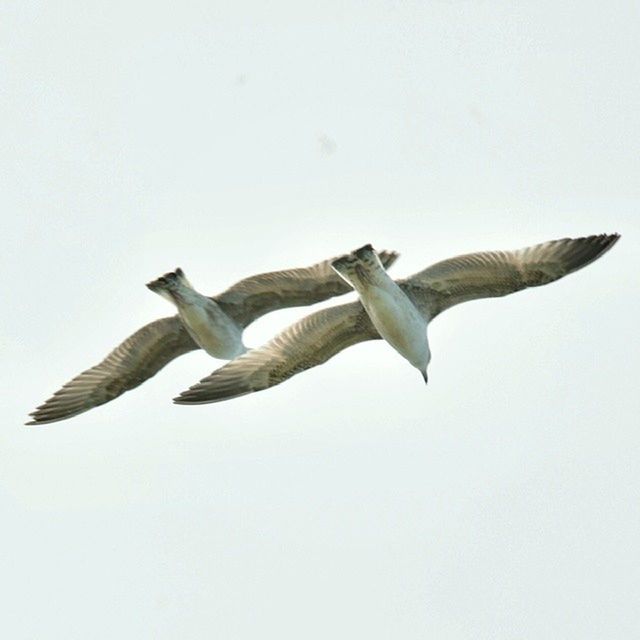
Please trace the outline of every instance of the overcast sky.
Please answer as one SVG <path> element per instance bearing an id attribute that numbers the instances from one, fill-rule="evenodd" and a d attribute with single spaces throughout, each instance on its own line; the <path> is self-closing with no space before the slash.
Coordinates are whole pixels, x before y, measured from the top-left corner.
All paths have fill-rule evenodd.
<path id="1" fill-rule="evenodd" d="M 379 2 L 40 2 L 4 1 L 0 31 L 0 193 L 3 314 L 0 318 L 2 399 L 0 438 L 0 630 L 4 638 L 21 639 L 388 639 L 632 638 L 640 636 L 640 446 L 637 337 L 640 176 L 640 19 L 637 2 Z M 560 282 L 504 298 L 461 305 L 439 317 L 429 329 L 432 354 L 428 388 L 413 368 L 383 342 L 362 344 L 274 389 L 226 403 L 191 407 L 172 405 L 171 398 L 222 364 L 199 352 L 180 358 L 134 392 L 71 420 L 40 428 L 22 427 L 28 412 L 144 323 L 172 312 L 166 301 L 146 290 L 143 283 L 179 265 L 202 293 L 215 294 L 247 274 L 309 264 L 367 243 L 402 252 L 392 273 L 405 276 L 440 259 L 468 251 L 516 248 L 555 238 L 614 231 L 624 237 L 603 259 Z M 309 310 L 295 309 L 270 315 L 249 328 L 245 341 L 254 347 Z"/>

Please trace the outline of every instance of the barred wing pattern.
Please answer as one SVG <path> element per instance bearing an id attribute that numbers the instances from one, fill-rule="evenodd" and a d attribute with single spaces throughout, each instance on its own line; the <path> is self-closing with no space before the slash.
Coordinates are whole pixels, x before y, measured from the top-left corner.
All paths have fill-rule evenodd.
<path id="1" fill-rule="evenodd" d="M 439 262 L 400 282 L 430 318 L 455 305 L 475 299 L 504 296 L 526 288 L 544 285 L 559 279 L 593 262 L 613 246 L 619 238 L 618 234 L 604 234 L 573 239 L 569 238 L 551 241 L 514 251 L 496 251 L 467 254 Z"/>
<path id="2" fill-rule="evenodd" d="M 527 288 L 550 283 L 591 263 L 611 248 L 619 238 L 619 234 L 603 235 L 556 240 L 515 251 L 497 251 L 468 254 L 440 262 L 398 283 L 429 320 L 455 304 L 475 299 L 502 296 Z M 262 348 L 252 351 L 229 363 L 183 393 L 173 401 L 182 404 L 198 404 L 226 400 L 274 386 L 300 372 L 323 363 L 340 351 L 359 342 L 380 337 L 359 302 L 328 309 L 308 316 L 286 330 Z"/>
<path id="3" fill-rule="evenodd" d="M 99 364 L 83 372 L 67 383 L 43 404 L 30 414 L 33 419 L 29 425 L 50 423 L 68 418 L 89 410 L 107 402 L 136 387 L 155 374 L 173 359 L 188 352 L 199 348 L 190 336 L 177 315 L 156 320 L 144 326 L 120 344 Z"/>
<path id="4" fill-rule="evenodd" d="M 199 347 L 188 334 L 177 315 L 155 321 L 143 327 L 124 341 L 99 364 L 73 378 L 43 404 L 30 414 L 33 419 L 26 424 L 43 424 L 69 418 L 114 399 L 153 376 L 173 359 Z M 242 329 L 262 315 L 280 308 L 312 304 L 351 291 L 349 287 L 330 267 L 331 260 L 326 260 L 310 267 L 260 274 L 240 281 L 214 299 Z M 386 268 L 391 266 L 399 256 L 395 251 L 382 251 L 381 259 Z"/>
<path id="5" fill-rule="evenodd" d="M 240 281 L 222 293 L 213 298 L 234 321 L 244 328 L 263 315 L 277 309 L 314 304 L 353 291 L 350 287 L 330 266 L 333 259 L 329 259 L 308 267 L 267 273 L 253 276 Z M 381 251 L 379 256 L 386 270 L 397 260 L 399 254 L 393 251 Z"/>
<path id="6" fill-rule="evenodd" d="M 380 338 L 359 301 L 325 309 L 311 314 L 288 328 L 262 347 L 248 352 L 215 371 L 175 399 L 177 404 L 198 404 L 214 402 L 233 398 L 272 387 L 305 370 L 322 364 L 344 349 L 360 342 Z"/>

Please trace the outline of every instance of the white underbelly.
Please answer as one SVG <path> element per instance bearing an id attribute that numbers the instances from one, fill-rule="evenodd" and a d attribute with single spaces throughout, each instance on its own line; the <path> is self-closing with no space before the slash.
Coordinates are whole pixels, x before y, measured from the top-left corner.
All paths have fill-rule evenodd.
<path id="1" fill-rule="evenodd" d="M 180 309 L 180 317 L 196 343 L 210 355 L 217 358 L 226 359 L 232 359 L 245 351 L 241 337 L 241 331 L 229 320 L 225 318 L 215 318 L 204 308 L 198 305 L 187 305 Z"/>
<path id="2" fill-rule="evenodd" d="M 415 366 L 422 368 L 428 351 L 426 328 L 426 322 L 412 303 L 403 292 L 390 291 L 377 287 L 371 287 L 361 299 L 374 325 L 382 337 L 404 357 Z"/>

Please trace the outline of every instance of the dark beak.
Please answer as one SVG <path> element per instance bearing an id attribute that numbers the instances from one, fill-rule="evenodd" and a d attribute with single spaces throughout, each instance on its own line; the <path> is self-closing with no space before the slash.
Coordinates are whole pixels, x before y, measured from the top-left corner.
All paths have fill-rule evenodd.
<path id="1" fill-rule="evenodd" d="M 426 372 L 426 371 L 422 372 L 421 371 L 425 384 L 428 384 L 428 376 Z"/>

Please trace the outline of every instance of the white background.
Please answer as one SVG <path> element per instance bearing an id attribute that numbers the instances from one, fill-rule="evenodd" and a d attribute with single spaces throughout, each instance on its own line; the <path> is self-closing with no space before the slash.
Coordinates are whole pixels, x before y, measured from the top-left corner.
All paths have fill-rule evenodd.
<path id="1" fill-rule="evenodd" d="M 0 215 L 2 419 L 0 433 L 0 632 L 9 639 L 214 638 L 224 640 L 265 638 L 624 639 L 640 636 L 640 444 L 637 340 L 640 170 L 640 16 L 636 2 L 202 2 L 37 2 L 5 1 L 0 26 Z M 440 316 L 429 330 L 433 357 L 428 388 L 416 372 L 383 342 L 360 345 L 272 390 L 219 405 L 174 406 L 170 399 L 221 364 L 200 352 L 179 359 L 137 390 L 73 420 L 39 428 L 22 427 L 29 411 L 144 323 L 172 312 L 167 303 L 144 288 L 145 282 L 179 265 L 204 293 L 214 294 L 250 273 L 309 264 L 368 242 L 403 253 L 392 273 L 404 276 L 445 257 L 472 250 L 517 248 L 549 239 L 615 231 L 624 237 L 603 259 L 558 283 L 505 298 L 462 305 Z M 257 346 L 308 309 L 271 314 L 248 329 L 246 342 Z"/>

